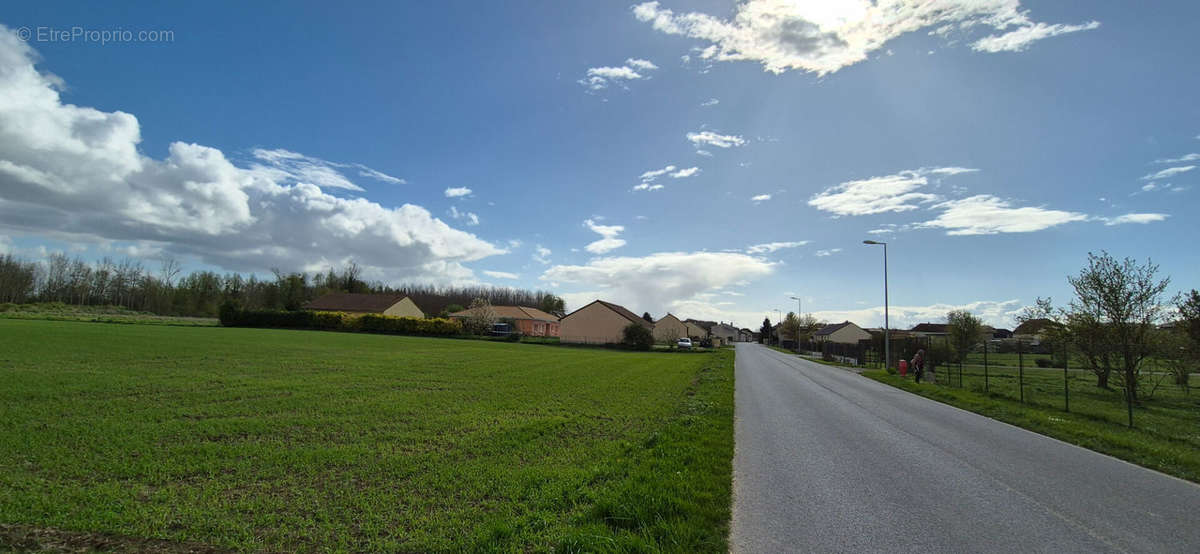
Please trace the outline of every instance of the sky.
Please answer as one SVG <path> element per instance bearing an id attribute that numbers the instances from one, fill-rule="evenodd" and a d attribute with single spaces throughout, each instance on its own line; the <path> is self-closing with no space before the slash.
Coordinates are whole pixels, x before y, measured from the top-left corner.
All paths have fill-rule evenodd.
<path id="1" fill-rule="evenodd" d="M 0 26 L 0 252 L 37 260 L 56 250 L 87 259 L 134 257 L 150 267 L 169 256 L 191 269 L 267 274 L 273 269 L 316 272 L 355 261 L 367 278 L 389 283 L 482 284 L 551 290 L 575 309 L 599 297 L 641 313 L 726 321 L 748 328 L 797 308 L 826 321 L 881 326 L 884 309 L 883 249 L 862 240 L 887 241 L 890 325 L 901 329 L 965 307 L 996 326 L 1012 326 L 1019 311 L 1040 296 L 1064 303 L 1072 297 L 1066 276 L 1078 273 L 1092 250 L 1159 264 L 1172 292 L 1199 287 L 1200 249 L 1195 246 L 1200 147 L 1198 3 L 1020 2 L 1013 0 L 664 2 L 583 2 L 285 3 L 35 3 L 7 6 Z"/>

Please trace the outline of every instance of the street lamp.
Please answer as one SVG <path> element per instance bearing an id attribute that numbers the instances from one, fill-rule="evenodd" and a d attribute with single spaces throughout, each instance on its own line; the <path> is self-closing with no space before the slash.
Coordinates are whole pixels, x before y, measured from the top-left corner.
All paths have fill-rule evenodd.
<path id="1" fill-rule="evenodd" d="M 887 267 L 887 243 L 873 240 L 864 240 L 863 243 L 867 245 L 883 245 L 884 249 L 884 274 L 885 296 L 885 370 L 890 367 L 890 334 L 888 298 Z"/>
<path id="2" fill-rule="evenodd" d="M 798 325 L 796 339 L 796 349 L 798 353 L 800 351 L 799 336 L 799 327 L 802 320 L 802 307 L 801 298 L 797 296 L 790 296 L 791 299 L 797 300 L 798 304 L 797 321 Z"/>

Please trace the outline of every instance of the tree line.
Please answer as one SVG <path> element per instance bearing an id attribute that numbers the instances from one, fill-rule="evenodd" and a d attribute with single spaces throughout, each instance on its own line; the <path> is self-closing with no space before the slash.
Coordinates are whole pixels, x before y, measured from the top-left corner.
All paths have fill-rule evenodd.
<path id="1" fill-rule="evenodd" d="M 257 276 L 199 270 L 184 275 L 180 263 L 172 258 L 164 258 L 154 267 L 147 268 L 142 262 L 128 258 L 117 261 L 107 258 L 92 262 L 54 252 L 43 261 L 28 261 L 9 254 L 0 255 L 0 303 L 31 303 L 54 302 L 77 305 L 109 305 L 161 315 L 215 317 L 223 304 L 229 303 L 250 310 L 298 310 L 308 301 L 330 292 L 372 293 L 407 295 L 429 316 L 460 310 L 476 298 L 484 298 L 494 305 L 516 305 L 536 307 L 559 316 L 564 315 L 566 306 L 561 298 L 547 291 L 483 286 L 438 286 L 423 284 L 390 285 L 363 280 L 361 267 L 352 262 L 339 270 L 333 268 L 317 273 L 272 271 L 272 277 L 262 278 Z"/>

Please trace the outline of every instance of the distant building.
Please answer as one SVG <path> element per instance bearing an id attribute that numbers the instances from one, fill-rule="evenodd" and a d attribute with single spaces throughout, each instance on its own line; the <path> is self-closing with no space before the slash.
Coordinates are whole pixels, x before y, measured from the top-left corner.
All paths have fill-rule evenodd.
<path id="1" fill-rule="evenodd" d="M 497 318 L 512 320 L 518 332 L 531 336 L 559 336 L 559 319 L 555 316 L 536 308 L 519 306 L 491 306 Z M 449 314 L 449 318 L 462 320 L 471 317 L 474 312 L 470 309 Z"/>
<path id="2" fill-rule="evenodd" d="M 848 321 L 841 323 L 828 325 L 817 331 L 813 335 L 813 339 L 816 341 L 849 344 L 856 344 L 860 341 L 865 340 L 869 340 L 873 337 L 870 333 L 853 323 Z"/>
<path id="3" fill-rule="evenodd" d="M 713 326 L 710 332 L 712 338 L 720 340 L 721 344 L 727 344 L 736 341 L 739 335 L 739 329 L 731 325 L 720 323 Z"/>
<path id="4" fill-rule="evenodd" d="M 912 336 L 925 337 L 948 337 L 948 324 L 922 323 L 913 327 L 909 332 Z"/>
<path id="5" fill-rule="evenodd" d="M 624 330 L 630 323 L 636 323 L 653 331 L 654 325 L 622 306 L 600 300 L 596 300 L 567 315 L 560 320 L 560 338 L 563 343 L 614 344 L 622 342 Z"/>
<path id="6" fill-rule="evenodd" d="M 682 338 L 690 338 L 689 331 L 685 323 L 672 314 L 668 314 L 654 323 L 654 333 L 655 341 L 661 343 L 673 343 Z"/>
<path id="7" fill-rule="evenodd" d="M 304 305 L 305 310 L 344 312 L 354 314 L 378 314 L 382 315 L 423 318 L 424 314 L 409 297 L 402 295 L 376 294 L 342 293 L 328 293 Z"/>
<path id="8" fill-rule="evenodd" d="M 694 340 L 702 340 L 708 337 L 709 332 L 705 328 L 690 321 L 684 321 L 684 324 L 687 330 L 687 336 Z"/>

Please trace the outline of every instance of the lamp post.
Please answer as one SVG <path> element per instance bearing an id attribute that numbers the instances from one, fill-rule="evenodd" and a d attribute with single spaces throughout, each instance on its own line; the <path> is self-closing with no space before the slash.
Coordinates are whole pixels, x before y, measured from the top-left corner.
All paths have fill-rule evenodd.
<path id="1" fill-rule="evenodd" d="M 790 296 L 791 299 L 797 300 L 798 304 L 797 321 L 798 325 L 796 339 L 796 351 L 800 353 L 799 337 L 800 339 L 800 329 L 799 327 L 802 320 L 802 305 L 801 298 L 797 296 Z"/>
<path id="2" fill-rule="evenodd" d="M 864 240 L 863 243 L 867 245 L 883 245 L 884 249 L 884 274 L 885 296 L 885 372 L 890 366 L 890 338 L 889 311 L 887 273 L 887 243 L 873 240 Z"/>

